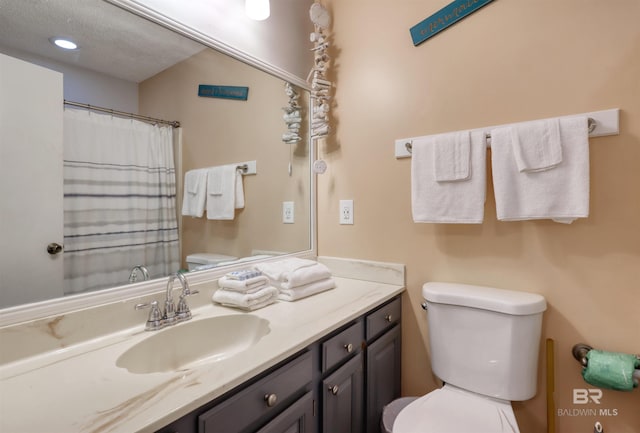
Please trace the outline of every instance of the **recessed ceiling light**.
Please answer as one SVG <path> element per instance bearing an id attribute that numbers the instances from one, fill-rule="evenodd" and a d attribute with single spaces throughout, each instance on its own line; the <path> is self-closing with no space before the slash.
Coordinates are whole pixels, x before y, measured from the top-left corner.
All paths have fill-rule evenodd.
<path id="1" fill-rule="evenodd" d="M 78 48 L 77 44 L 70 40 L 62 38 L 57 37 L 53 37 L 49 39 L 53 44 L 61 48 L 68 50 L 74 50 Z"/>

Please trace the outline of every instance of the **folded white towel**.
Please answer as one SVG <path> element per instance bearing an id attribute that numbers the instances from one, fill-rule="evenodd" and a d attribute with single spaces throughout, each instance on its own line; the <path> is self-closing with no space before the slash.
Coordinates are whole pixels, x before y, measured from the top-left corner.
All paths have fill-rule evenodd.
<path id="1" fill-rule="evenodd" d="M 312 260 L 296 258 L 291 258 L 282 260 L 257 264 L 256 268 L 269 278 L 272 284 L 280 289 L 288 289 L 331 277 L 331 272 L 325 265 Z"/>
<path id="2" fill-rule="evenodd" d="M 204 169 L 189 170 L 185 175 L 184 191 L 183 195 L 182 216 L 202 217 L 204 213 L 206 198 L 207 176 L 207 171 Z"/>
<path id="3" fill-rule="evenodd" d="M 562 149 L 560 135 L 560 126 L 559 119 L 550 119 L 531 122 L 515 125 L 511 127 L 512 137 L 512 143 L 515 160 L 520 172 L 531 172 L 548 170 L 556 166 L 562 162 Z"/>
<path id="4" fill-rule="evenodd" d="M 254 293 L 265 287 L 269 285 L 269 279 L 265 276 L 258 276 L 244 280 L 233 279 L 223 276 L 218 280 L 218 284 L 220 288 L 238 292 L 249 293 Z"/>
<path id="5" fill-rule="evenodd" d="M 558 222 L 569 223 L 578 218 L 587 218 L 589 211 L 589 154 L 587 118 L 582 117 L 560 119 L 560 135 L 562 146 L 562 162 L 551 170 L 532 172 L 520 172 L 514 161 L 512 141 L 512 132 L 510 127 L 498 128 L 491 131 L 492 165 L 494 187 L 498 220 L 507 221 L 541 219 L 552 219 Z"/>
<path id="6" fill-rule="evenodd" d="M 242 188 L 242 176 L 238 172 L 236 165 L 230 164 L 228 165 L 218 166 L 207 169 L 207 199 L 206 204 L 207 218 L 211 220 L 233 220 L 235 216 L 235 208 L 244 207 L 244 196 Z"/>
<path id="7" fill-rule="evenodd" d="M 254 293 L 243 293 L 231 290 L 221 289 L 214 291 L 212 298 L 214 302 L 222 304 L 226 306 L 231 306 L 251 310 L 262 307 L 276 301 L 279 291 L 274 287 L 268 286 Z"/>
<path id="8" fill-rule="evenodd" d="M 294 301 L 300 299 L 319 293 L 332 289 L 336 287 L 335 281 L 331 278 L 327 278 L 322 280 L 299 286 L 288 289 L 281 289 L 277 299 L 287 301 Z"/>
<path id="9" fill-rule="evenodd" d="M 471 172 L 470 168 L 471 146 L 470 131 L 461 131 L 433 136 L 433 157 L 435 176 L 436 181 L 441 182 L 446 182 L 464 180 L 469 179 Z"/>
<path id="10" fill-rule="evenodd" d="M 471 141 L 470 174 L 468 180 L 460 180 L 453 182 L 437 182 L 434 171 L 434 140 L 432 136 L 419 140 L 414 140 L 412 148 L 411 178 L 412 194 L 412 211 L 414 222 L 445 223 L 482 223 L 483 219 L 486 190 L 486 143 L 484 133 L 476 131 L 471 133 Z"/>

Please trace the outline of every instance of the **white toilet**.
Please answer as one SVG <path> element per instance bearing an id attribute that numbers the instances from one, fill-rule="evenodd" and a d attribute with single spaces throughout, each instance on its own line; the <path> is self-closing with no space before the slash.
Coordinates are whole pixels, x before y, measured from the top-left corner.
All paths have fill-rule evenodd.
<path id="1" fill-rule="evenodd" d="M 187 256 L 186 260 L 189 271 L 206 269 L 214 267 L 224 262 L 233 261 L 238 259 L 238 257 L 221 254 L 213 253 L 195 253 Z"/>
<path id="2" fill-rule="evenodd" d="M 393 433 L 520 433 L 510 402 L 531 399 L 536 393 L 537 373 L 542 317 L 547 305 L 544 297 L 536 294 L 477 286 L 434 282 L 423 285 L 428 320 L 432 370 L 445 384 L 443 387 L 415 400 L 400 411 L 393 425 Z"/>

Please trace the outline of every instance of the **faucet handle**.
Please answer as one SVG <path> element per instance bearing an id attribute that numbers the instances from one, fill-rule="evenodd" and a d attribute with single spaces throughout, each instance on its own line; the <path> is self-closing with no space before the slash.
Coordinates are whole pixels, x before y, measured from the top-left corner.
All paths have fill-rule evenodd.
<path id="1" fill-rule="evenodd" d="M 189 307 L 187 303 L 186 298 L 188 296 L 194 295 L 199 293 L 198 289 L 188 292 L 186 292 L 180 295 L 179 300 L 176 311 L 176 315 L 179 321 L 183 321 L 191 319 L 192 315 Z"/>
<path id="2" fill-rule="evenodd" d="M 145 330 L 157 330 L 162 328 L 165 324 L 163 320 L 163 316 L 159 308 L 157 301 L 153 301 L 149 303 L 144 303 L 136 304 L 135 309 L 137 310 L 145 308 L 150 308 L 149 316 L 145 326 Z"/>

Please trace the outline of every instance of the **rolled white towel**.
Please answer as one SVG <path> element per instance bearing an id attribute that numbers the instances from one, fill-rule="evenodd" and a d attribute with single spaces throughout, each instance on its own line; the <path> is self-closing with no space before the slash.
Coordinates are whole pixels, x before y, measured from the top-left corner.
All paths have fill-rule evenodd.
<path id="1" fill-rule="evenodd" d="M 263 263 L 256 265 L 256 269 L 260 270 L 270 279 L 271 283 L 280 289 L 288 289 L 321 280 L 331 277 L 331 272 L 325 265 L 308 259 L 291 258 L 283 260 Z"/>
<path id="2" fill-rule="evenodd" d="M 218 280 L 218 284 L 220 288 L 225 289 L 232 291 L 247 293 L 254 293 L 269 285 L 269 279 L 265 276 L 258 276 L 244 280 L 233 279 L 223 276 Z"/>
<path id="3" fill-rule="evenodd" d="M 227 306 L 237 307 L 247 310 L 252 310 L 260 308 L 273 302 L 276 300 L 279 292 L 277 288 L 270 286 L 268 286 L 254 293 L 244 293 L 223 289 L 218 289 L 213 293 L 212 300 L 217 303 Z"/>
<path id="4" fill-rule="evenodd" d="M 317 281 L 307 284 L 301 286 L 293 287 L 289 289 L 281 289 L 277 299 L 287 301 L 293 301 L 326 291 L 336 287 L 335 281 L 331 277 L 323 280 Z"/>

